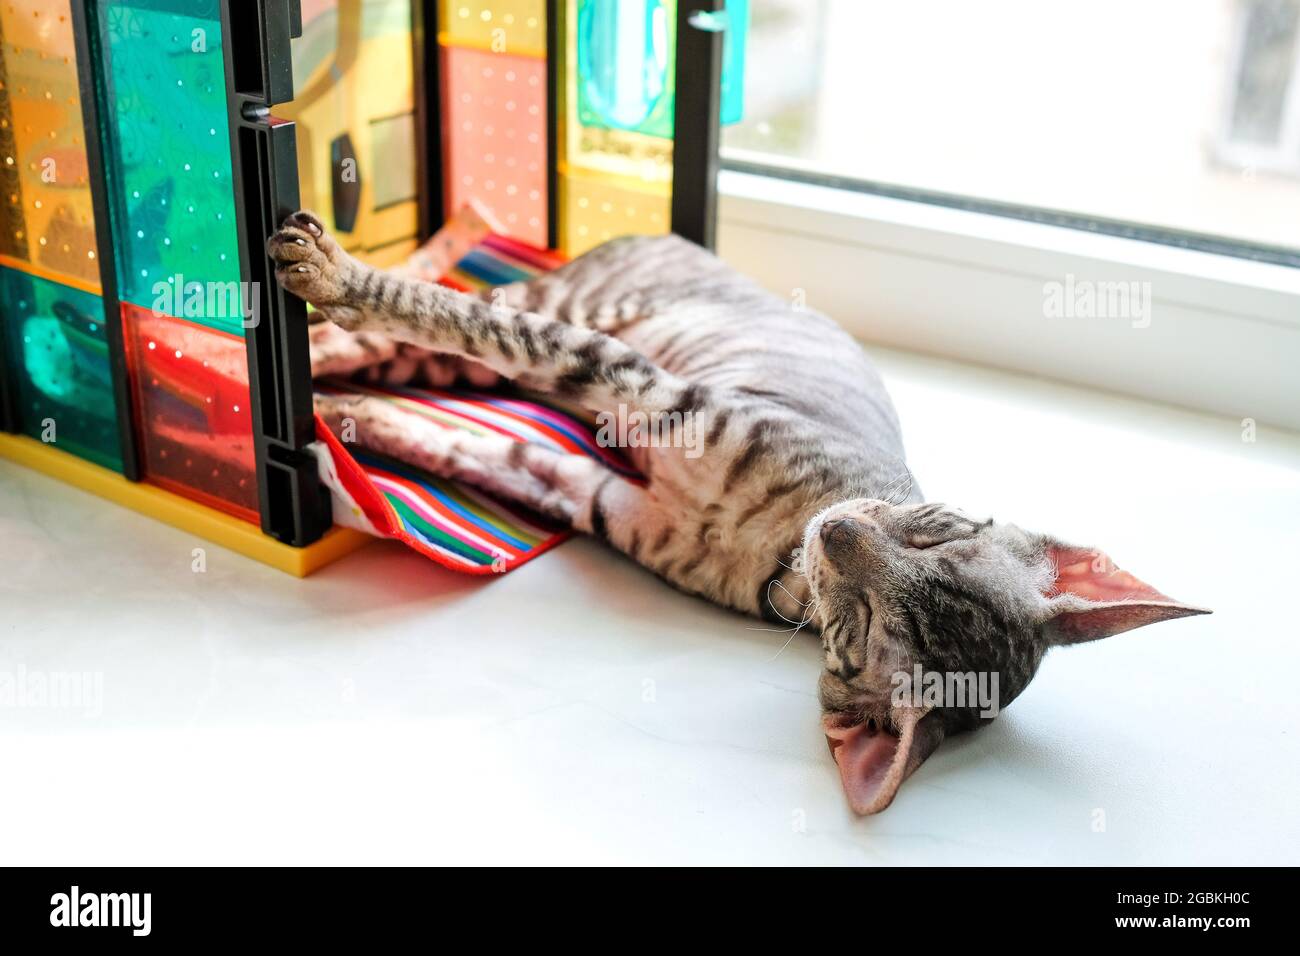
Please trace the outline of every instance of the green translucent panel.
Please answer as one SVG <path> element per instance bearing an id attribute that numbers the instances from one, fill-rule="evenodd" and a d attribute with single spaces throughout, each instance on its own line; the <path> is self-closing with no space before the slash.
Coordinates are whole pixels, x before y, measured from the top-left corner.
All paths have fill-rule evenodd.
<path id="1" fill-rule="evenodd" d="M 221 28 L 217 0 L 102 0 L 96 7 L 101 60 L 97 65 L 105 89 L 102 111 L 120 299 L 144 308 L 172 313 L 177 297 L 170 291 L 203 282 L 205 288 L 241 280 L 233 192 Z M 223 307 L 184 313 L 193 321 L 242 336 L 241 316 L 224 307 L 228 295 L 209 297 Z"/>
<path id="2" fill-rule="evenodd" d="M 99 296 L 0 266 L 0 306 L 6 350 L 12 362 L 22 432 L 113 470 L 122 471 L 108 346 L 103 325 L 103 306 Z"/>

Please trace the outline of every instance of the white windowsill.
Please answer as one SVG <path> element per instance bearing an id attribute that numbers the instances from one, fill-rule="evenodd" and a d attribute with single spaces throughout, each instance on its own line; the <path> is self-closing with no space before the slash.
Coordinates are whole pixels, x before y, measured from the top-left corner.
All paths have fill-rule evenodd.
<path id="1" fill-rule="evenodd" d="M 810 306 L 831 315 L 862 339 L 1300 429 L 1300 270 L 1092 233 L 742 173 L 724 172 L 720 178 L 719 251 L 728 261 L 782 296 L 805 295 Z M 1149 324 L 1142 318 L 1047 318 L 1044 308 L 1044 283 L 1065 282 L 1070 275 L 1075 282 L 1150 282 Z"/>

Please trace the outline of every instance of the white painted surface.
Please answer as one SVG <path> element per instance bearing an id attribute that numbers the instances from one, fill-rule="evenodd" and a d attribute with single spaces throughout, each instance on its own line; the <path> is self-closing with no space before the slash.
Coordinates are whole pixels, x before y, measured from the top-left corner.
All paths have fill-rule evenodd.
<path id="1" fill-rule="evenodd" d="M 946 743 L 879 818 L 855 820 L 844 807 L 835 770 L 817 727 L 815 643 L 801 637 L 776 657 L 785 636 L 677 593 L 590 542 L 572 542 L 508 577 L 485 582 L 450 574 L 392 544 L 378 544 L 302 582 L 210 546 L 204 575 L 191 572 L 192 550 L 203 542 L 0 461 L 0 671 L 102 673 L 102 710 L 0 706 L 5 863 L 699 862 L 728 863 L 1299 863 L 1295 542 L 1300 539 L 1300 436 L 1268 431 L 1243 444 L 1239 423 L 900 354 L 880 356 L 903 414 L 915 471 L 930 496 L 1105 546 L 1122 564 L 1174 596 L 1215 608 L 1215 616 L 1168 623 L 1050 656 L 1033 686 L 990 729 Z"/>

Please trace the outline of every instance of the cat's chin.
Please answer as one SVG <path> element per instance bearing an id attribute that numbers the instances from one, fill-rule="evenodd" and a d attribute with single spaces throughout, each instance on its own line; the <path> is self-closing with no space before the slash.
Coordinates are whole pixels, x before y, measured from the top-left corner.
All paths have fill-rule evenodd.
<path id="1" fill-rule="evenodd" d="M 924 721 L 925 712 L 917 708 L 895 708 L 886 719 L 839 713 L 824 714 L 822 720 L 824 732 L 833 757 L 836 762 L 850 807 L 856 814 L 865 815 L 879 813 L 890 805 L 902 783 L 938 745 L 943 735 L 937 720 Z"/>

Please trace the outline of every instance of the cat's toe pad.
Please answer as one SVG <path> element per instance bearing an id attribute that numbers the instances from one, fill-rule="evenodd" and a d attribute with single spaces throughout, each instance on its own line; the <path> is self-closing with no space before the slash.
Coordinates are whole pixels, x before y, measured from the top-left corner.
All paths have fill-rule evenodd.
<path id="1" fill-rule="evenodd" d="M 268 240 L 268 253 L 277 264 L 283 264 L 307 260 L 316 255 L 323 255 L 307 234 L 296 228 L 288 227 L 280 230 Z"/>
<path id="2" fill-rule="evenodd" d="M 318 219 L 310 213 L 299 212 L 287 217 L 281 229 L 268 239 L 267 252 L 276 265 L 275 276 L 285 289 L 318 307 L 340 304 L 345 298 L 346 287 L 343 274 L 348 270 L 348 258 L 328 234 Z"/>

